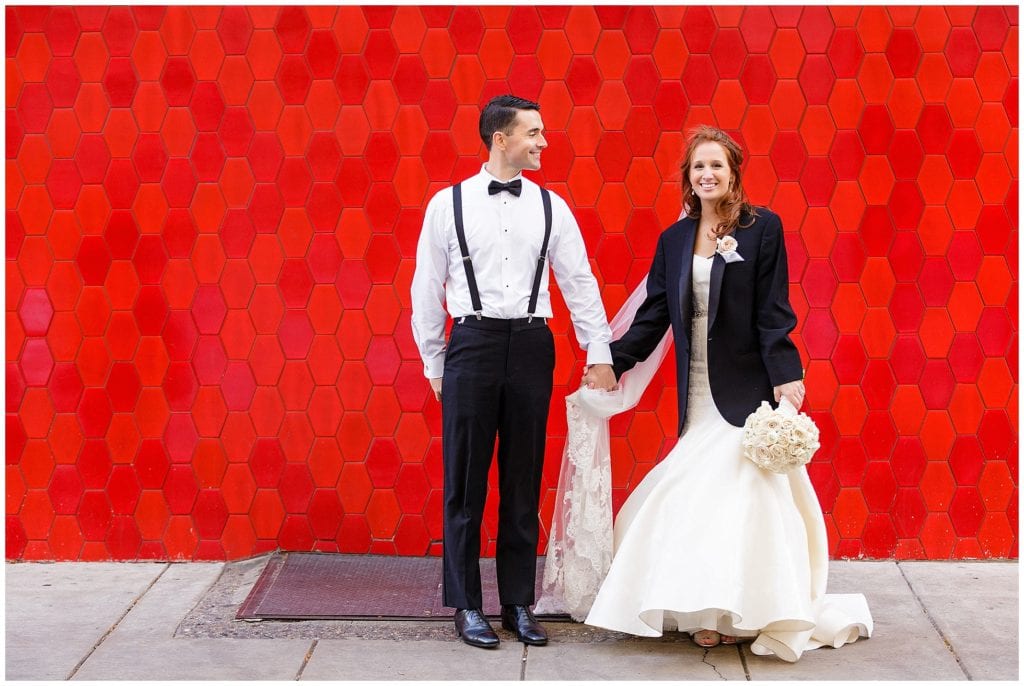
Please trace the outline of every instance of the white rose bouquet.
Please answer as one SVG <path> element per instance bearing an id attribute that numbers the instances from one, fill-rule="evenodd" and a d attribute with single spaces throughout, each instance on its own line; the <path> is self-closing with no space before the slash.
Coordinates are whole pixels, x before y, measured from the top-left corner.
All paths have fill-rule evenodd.
<path id="1" fill-rule="evenodd" d="M 787 399 L 783 398 L 778 409 L 774 411 L 767 401 L 763 401 L 758 409 L 748 417 L 744 425 L 743 447 L 744 455 L 761 468 L 781 474 L 808 463 L 819 448 L 819 429 L 805 413 L 798 413 L 796 409 Z"/>

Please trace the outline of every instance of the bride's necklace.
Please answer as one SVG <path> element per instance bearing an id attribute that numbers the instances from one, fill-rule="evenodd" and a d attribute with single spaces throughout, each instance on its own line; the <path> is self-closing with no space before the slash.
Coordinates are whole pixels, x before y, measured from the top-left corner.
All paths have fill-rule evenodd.
<path id="1" fill-rule="evenodd" d="M 706 226 L 701 227 L 702 238 L 707 242 L 717 242 L 718 237 L 716 233 L 711 229 Z"/>
<path id="2" fill-rule="evenodd" d="M 707 241 L 716 242 L 719 236 L 715 231 L 718 223 L 713 221 L 701 220 L 699 227 L 701 232 Z"/>

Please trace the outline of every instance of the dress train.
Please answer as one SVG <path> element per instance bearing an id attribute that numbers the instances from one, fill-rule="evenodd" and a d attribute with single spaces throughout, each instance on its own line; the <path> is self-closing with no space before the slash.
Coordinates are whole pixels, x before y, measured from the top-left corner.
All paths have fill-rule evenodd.
<path id="1" fill-rule="evenodd" d="M 695 256 L 694 293 L 704 301 L 696 303 L 687 419 L 677 446 L 634 489 L 611 526 L 609 446 L 607 418 L 636 404 L 667 351 L 668 335 L 650 358 L 620 379 L 620 389 L 610 393 L 582 389 L 566 399 L 569 427 L 538 612 L 566 612 L 593 625 L 641 636 L 660 636 L 664 630 L 695 631 L 706 629 L 753 639 L 752 652 L 796 662 L 804 651 L 827 645 L 837 647 L 871 634 L 873 622 L 863 594 L 826 594 L 828 560 L 826 531 L 820 506 L 804 466 L 782 475 L 764 471 L 742 456 L 742 429 L 725 422 L 713 404 L 706 372 L 706 319 L 699 311 L 706 303 L 710 262 Z M 643 296 L 643 283 L 611 323 L 616 336 L 626 329 Z"/>

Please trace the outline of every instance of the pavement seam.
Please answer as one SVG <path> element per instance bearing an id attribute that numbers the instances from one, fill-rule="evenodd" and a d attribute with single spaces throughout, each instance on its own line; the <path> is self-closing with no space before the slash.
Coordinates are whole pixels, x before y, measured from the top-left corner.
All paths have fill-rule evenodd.
<path id="1" fill-rule="evenodd" d="M 746 653 L 743 648 L 741 643 L 737 643 L 736 647 L 739 653 L 740 660 L 743 668 L 746 681 L 751 681 L 752 679 L 747 662 Z"/>
<path id="2" fill-rule="evenodd" d="M 78 662 L 65 679 L 67 681 L 71 681 L 85 663 L 95 652 L 99 647 L 118 627 L 124 619 L 149 591 L 162 577 L 170 567 L 170 563 L 166 563 L 161 571 L 129 605 L 126 610 L 122 613 L 114 623 L 92 647 L 84 657 Z"/>
<path id="3" fill-rule="evenodd" d="M 301 680 L 302 675 L 312 656 L 319 643 L 319 639 L 314 639 L 311 644 L 297 672 L 294 680 L 297 681 Z"/>
<path id="4" fill-rule="evenodd" d="M 203 601 L 206 596 L 222 579 L 229 564 L 225 563 L 221 565 L 218 575 L 211 584 L 204 589 L 190 609 L 186 612 L 175 626 L 172 632 L 172 638 L 178 638 L 181 627 L 189 617 Z"/>
<path id="5" fill-rule="evenodd" d="M 972 676 L 962 661 L 948 637 L 943 632 L 928 610 L 926 606 L 914 587 L 912 582 L 905 573 L 901 564 L 897 560 L 896 565 L 912 594 L 935 631 L 940 637 L 948 650 L 955 660 L 968 681 L 974 680 Z"/>
<path id="6" fill-rule="evenodd" d="M 528 653 L 529 645 L 524 643 L 521 661 L 520 681 L 526 681 L 526 669 L 527 665 Z"/>

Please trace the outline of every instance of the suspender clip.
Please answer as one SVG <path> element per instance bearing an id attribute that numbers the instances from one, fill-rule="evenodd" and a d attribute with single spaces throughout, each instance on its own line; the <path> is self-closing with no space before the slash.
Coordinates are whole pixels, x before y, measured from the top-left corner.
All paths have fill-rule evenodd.
<path id="1" fill-rule="evenodd" d="M 528 323 L 532 323 L 532 320 L 534 315 L 531 312 L 529 315 L 528 313 L 527 321 Z"/>
<path id="2" fill-rule="evenodd" d="M 475 314 L 476 318 L 478 321 L 482 319 L 482 310 L 478 310 Z"/>
<path id="3" fill-rule="evenodd" d="M 462 259 L 463 262 L 466 263 L 470 263 L 471 265 L 471 258 L 469 255 L 465 255 Z"/>

